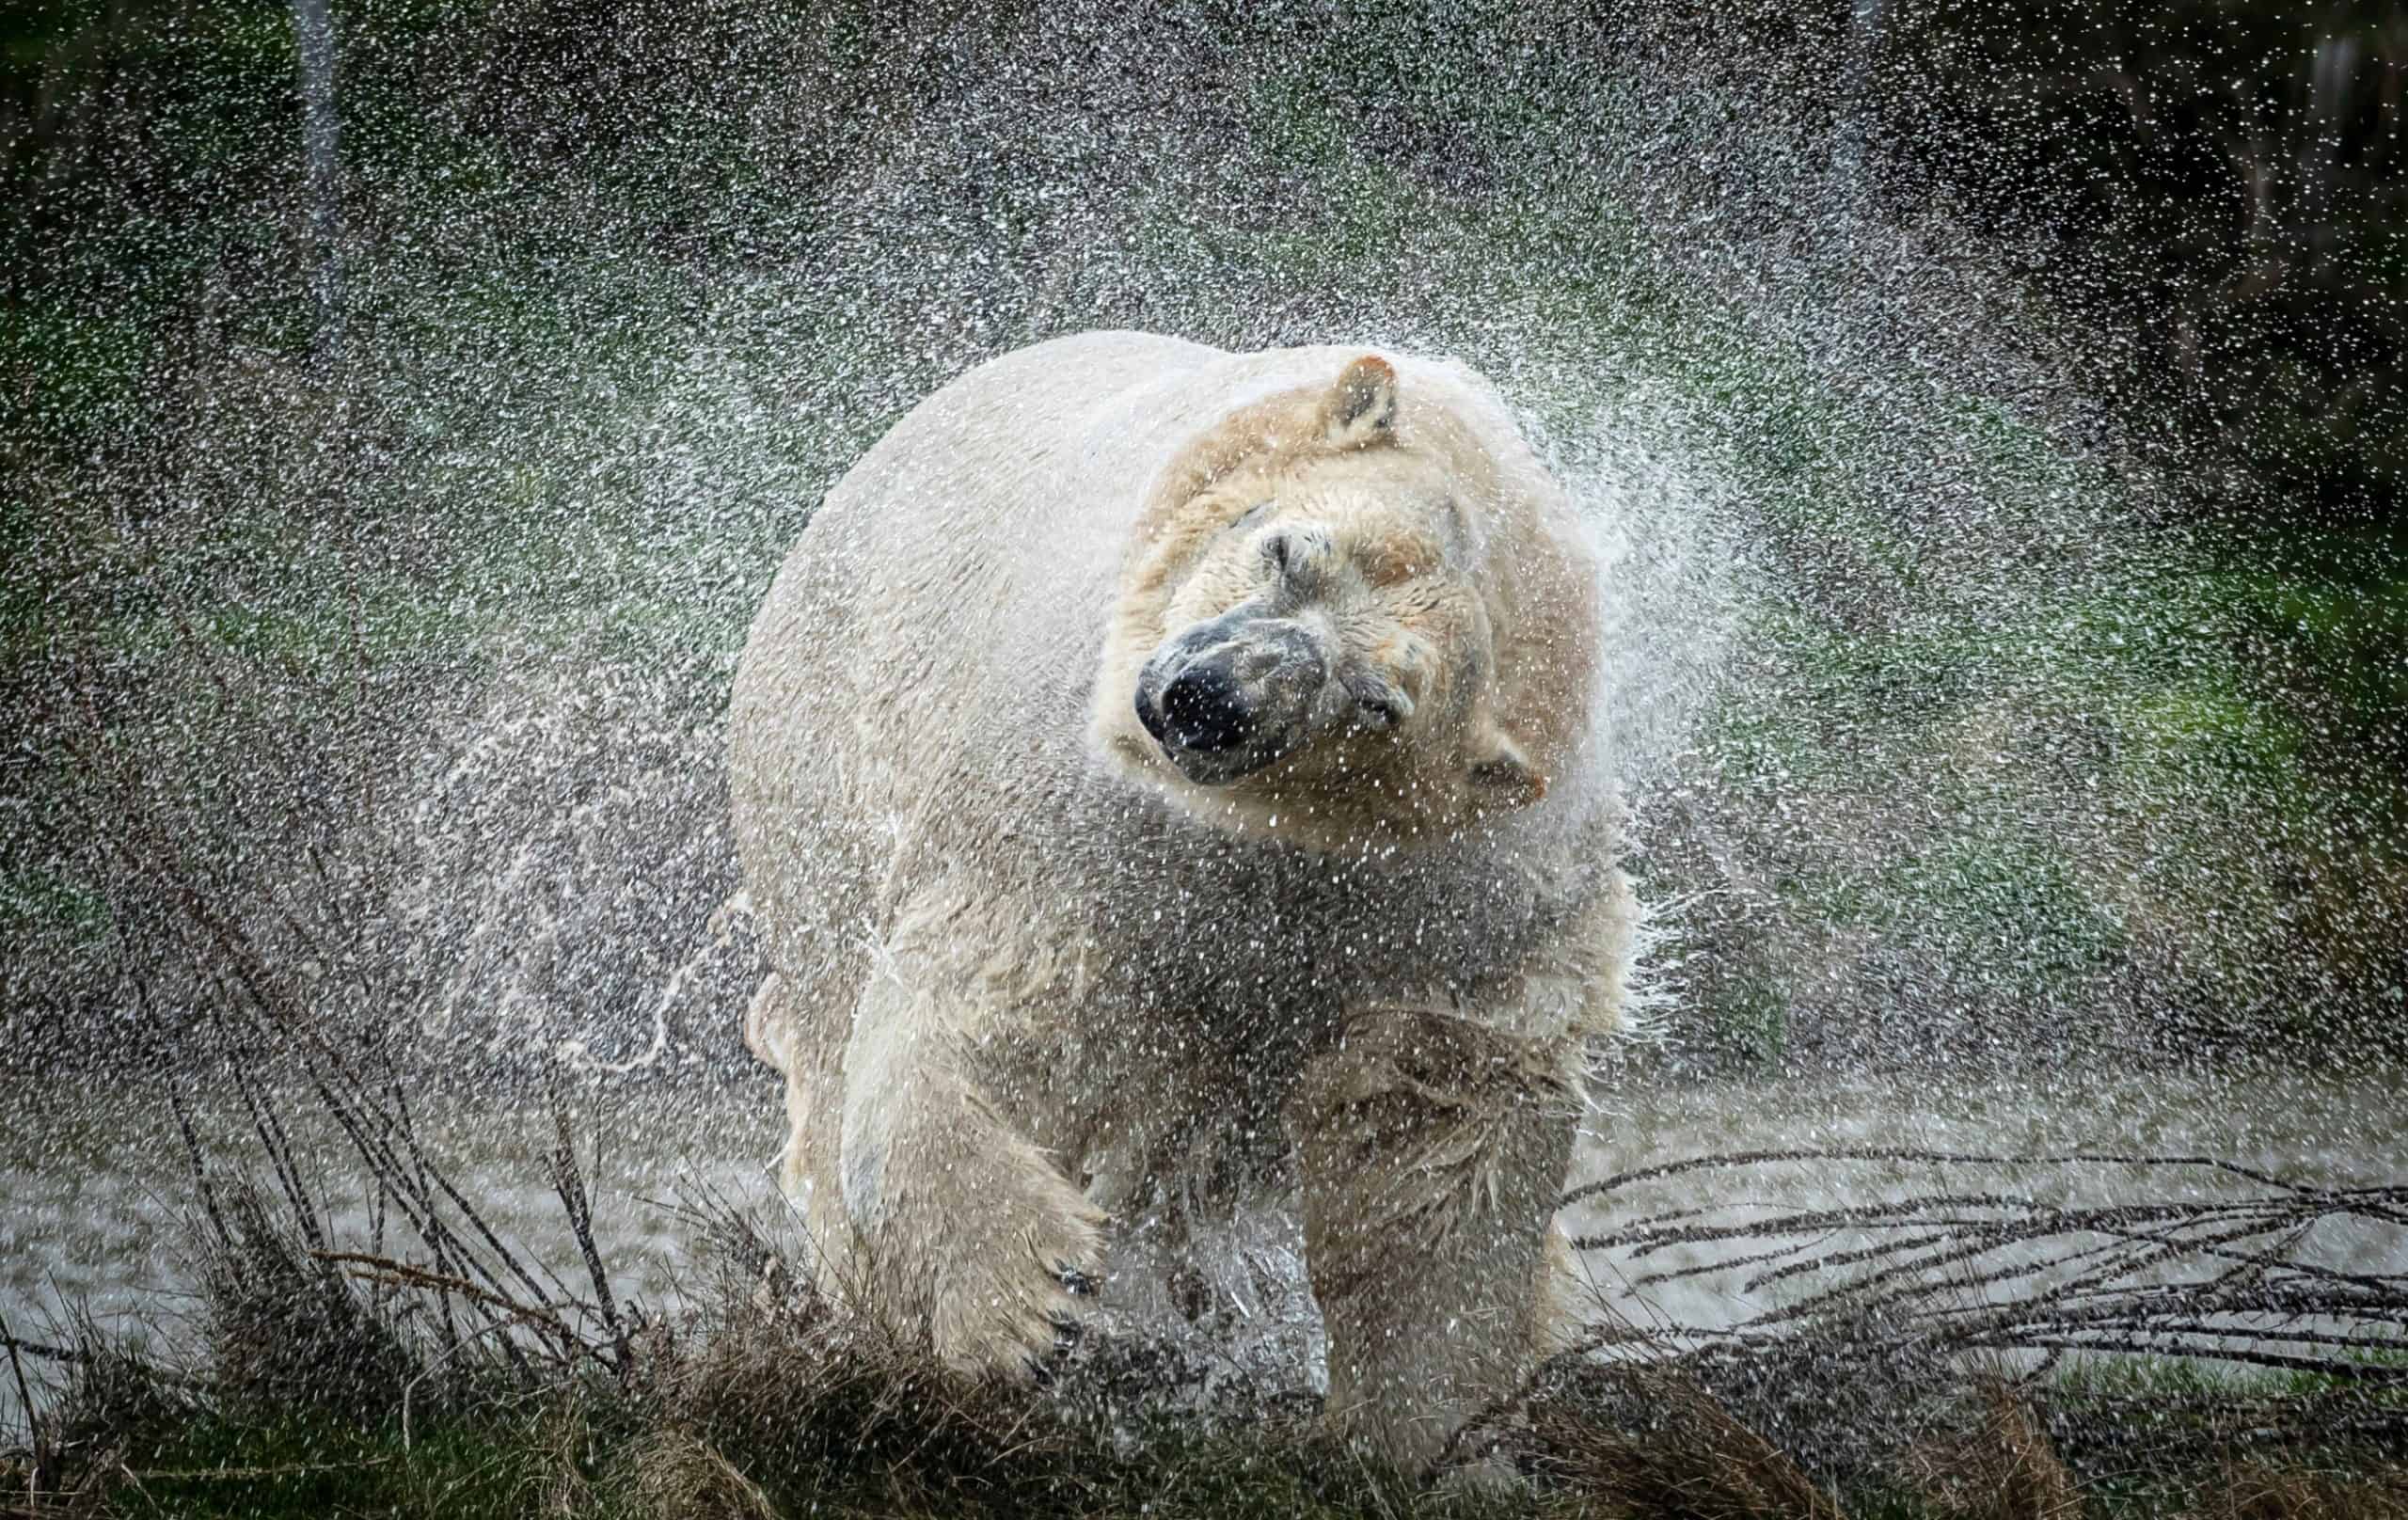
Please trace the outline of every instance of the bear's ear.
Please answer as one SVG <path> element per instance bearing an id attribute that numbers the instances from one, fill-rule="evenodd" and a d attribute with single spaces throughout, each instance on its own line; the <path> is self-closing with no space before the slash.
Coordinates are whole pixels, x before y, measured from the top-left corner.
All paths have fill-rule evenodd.
<path id="1" fill-rule="evenodd" d="M 1544 799 L 1548 787 L 1547 778 L 1533 768 L 1516 743 L 1500 730 L 1489 725 L 1473 746 L 1469 778 L 1474 800 L 1480 806 L 1511 809 L 1529 805 Z"/>
<path id="2" fill-rule="evenodd" d="M 1324 434 L 1330 444 L 1342 449 L 1354 449 L 1391 439 L 1396 410 L 1398 377 L 1389 362 L 1373 355 L 1353 360 L 1343 371 L 1323 403 Z"/>

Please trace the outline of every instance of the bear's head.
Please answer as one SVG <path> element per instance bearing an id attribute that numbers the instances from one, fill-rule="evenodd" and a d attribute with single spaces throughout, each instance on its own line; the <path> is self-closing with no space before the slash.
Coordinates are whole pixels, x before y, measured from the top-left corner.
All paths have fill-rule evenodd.
<path id="1" fill-rule="evenodd" d="M 1152 775 L 1207 818 L 1328 848 L 1372 838 L 1424 840 L 1538 800 L 1547 790 L 1547 768 L 1585 723 L 1589 643 L 1585 581 L 1529 486 L 1545 472 L 1509 468 L 1442 403 L 1407 410 L 1394 366 L 1368 356 L 1346 365 L 1332 384 L 1274 398 L 1229 417 L 1175 462 L 1149 506 L 1099 689 L 1104 740 L 1122 761 Z M 1578 625 L 1507 630 L 1499 623 L 1533 617 Z"/>

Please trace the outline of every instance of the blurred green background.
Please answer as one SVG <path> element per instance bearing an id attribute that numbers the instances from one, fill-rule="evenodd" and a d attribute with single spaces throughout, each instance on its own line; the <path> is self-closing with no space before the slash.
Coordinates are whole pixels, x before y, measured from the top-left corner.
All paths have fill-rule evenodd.
<path id="1" fill-rule="evenodd" d="M 163 857 L 109 845 L 135 802 L 203 875 L 282 903 L 282 877 L 340 865 L 282 916 L 315 950 L 416 933 L 386 878 L 427 870 L 343 831 L 481 717 L 453 699 L 545 662 L 655 673 L 678 734 L 661 774 L 700 774 L 743 622 L 817 493 L 912 400 L 974 359 L 1053 331 L 1115 323 L 1255 344 L 1369 335 L 1463 351 L 1592 455 L 1601 407 L 1651 445 L 1644 467 L 1711 475 L 1699 505 L 1745 552 L 1728 662 L 1656 774 L 1645 868 L 1678 914 L 1676 1058 L 1752 1069 L 2024 1045 L 2309 1053 L 2400 1039 L 2408 975 L 2408 12 L 2377 4 L 1180 7 L 1112 10 L 365 0 L 333 5 L 339 235 L 312 227 L 294 8 L 230 0 L 16 6 L 0 24 L 0 404 L 6 404 L 0 699 L 22 739 L 6 773 L 1 918 L 23 1049 L 69 1052 L 127 1021 L 126 963 L 209 955 L 144 940 L 159 914 Z M 705 847 L 673 904 L 630 897 L 628 919 L 698 921 L 727 876 Z M 711 1008 L 673 1036 L 708 1056 L 732 1044 L 732 1010 Z M 639 1004 L 674 958 L 599 976 Z M 715 829 L 713 784 L 690 780 L 673 815 Z M 460 1001 L 414 982 L 363 998 Z"/>

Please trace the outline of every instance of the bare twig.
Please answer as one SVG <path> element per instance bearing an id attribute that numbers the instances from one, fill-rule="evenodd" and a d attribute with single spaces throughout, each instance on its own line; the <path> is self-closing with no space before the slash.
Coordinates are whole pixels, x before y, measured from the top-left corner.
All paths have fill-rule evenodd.
<path id="1" fill-rule="evenodd" d="M 8 1328 L 5 1314 L 0 1314 L 0 1342 L 5 1342 L 33 1454 L 33 1465 L 27 1479 L 29 1502 L 55 1480 L 56 1473 L 46 1434 L 23 1368 L 18 1342 Z"/>
<path id="2" fill-rule="evenodd" d="M 578 1245 L 602 1321 L 610 1334 L 616 1369 L 624 1381 L 633 1375 L 633 1361 L 626 1328 L 621 1320 L 598 1248 L 593 1235 L 591 1199 L 577 1164 L 565 1102 L 555 1085 L 550 1096 L 556 1140 L 550 1162 L 552 1181 Z"/>
<path id="3" fill-rule="evenodd" d="M 591 1350 L 550 1305 L 529 1306 L 458 1276 L 445 1275 L 407 1262 L 360 1252 L 312 1249 L 310 1257 L 327 1262 L 362 1269 L 349 1274 L 357 1279 L 385 1285 L 450 1291 L 498 1309 L 522 1322 L 551 1332 L 565 1347 Z"/>
<path id="4" fill-rule="evenodd" d="M 2289 1191 L 2305 1191 L 2297 1185 L 2267 1173 L 2217 1158 L 2201 1156 L 2165 1157 L 2087 1151 L 2014 1155 L 1942 1151 L 1904 1148 L 1803 1148 L 1736 1152 L 1688 1158 L 1631 1170 L 1573 1188 L 1560 1200 L 1560 1209 L 1629 1185 L 1699 1170 L 1738 1167 L 1782 1162 L 1885 1161 L 1932 1164 L 1955 1164 L 1989 1166 L 2081 1164 L 2197 1167 L 2216 1170 Z"/>
<path id="5" fill-rule="evenodd" d="M 2201 1168 L 2262 1189 L 2232 1197 L 2058 1204 L 2010 1192 L 1940 1191 L 1873 1202 L 1770 1213 L 1757 1204 L 1694 1205 L 1656 1212 L 1573 1242 L 1576 1249 L 1615 1251 L 1636 1261 L 1676 1247 L 1705 1246 L 1713 1258 L 1638 1275 L 1632 1287 L 1727 1275 L 1747 1294 L 1792 1282 L 1809 1285 L 1804 1294 L 1763 1306 L 1722 1332 L 1669 1324 L 1659 1334 L 1690 1346 L 1767 1346 L 1832 1316 L 1883 1327 L 1893 1341 L 1933 1353 L 1985 1351 L 2115 1353 L 2193 1357 L 2326 1374 L 2368 1386 L 2408 1383 L 2408 1372 L 2369 1360 L 2368 1354 L 2408 1346 L 2408 1275 L 2335 1269 L 2298 1254 L 2319 1221 L 2348 1216 L 2386 1225 L 2408 1221 L 2408 1186 L 2313 1186 L 2211 1157 L 2088 1151 L 2008 1155 L 1885 1148 L 1764 1150 L 1688 1158 L 1623 1173 L 1573 1190 L 1566 1201 L 1595 1198 L 1633 1184 L 1703 1171 L 1802 1163 L 1887 1162 L 1941 1168 L 2106 1164 L 2146 1175 Z"/>

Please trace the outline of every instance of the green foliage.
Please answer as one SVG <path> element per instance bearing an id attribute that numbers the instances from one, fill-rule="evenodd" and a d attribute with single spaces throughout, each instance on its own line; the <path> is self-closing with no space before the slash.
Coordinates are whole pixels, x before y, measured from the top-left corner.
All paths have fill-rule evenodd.
<path id="1" fill-rule="evenodd" d="M 324 685 L 323 715 L 343 721 L 393 683 L 466 677 L 504 650 L 724 664 L 777 559 L 822 491 L 902 408 L 969 360 L 1063 320 L 1016 285 L 1074 237 L 1196 276 L 1152 293 L 1148 325 L 1220 333 L 1234 301 L 1461 318 L 1443 333 L 1371 333 L 1526 364 L 1509 386 L 1543 427 L 1578 436 L 1600 406 L 1641 397 L 1676 419 L 1679 442 L 1737 501 L 1729 528 L 1754 563 L 1741 679 L 1717 697 L 1699 751 L 1776 881 L 1781 930 L 1745 946 L 1704 1018 L 1758 1063 L 1785 1059 L 1811 1019 L 1801 945 L 1915 944 L 2004 995 L 2077 1004 L 2146 951 L 2155 982 L 2204 1003 L 2316 958 L 2375 983 L 2402 926 L 2321 883 L 2364 878 L 2371 906 L 2395 888 L 2408 752 L 2408 572 L 2389 536 L 2142 526 L 2143 499 L 2062 417 L 1901 356 L 1847 355 L 1666 260 L 1658 209 L 1611 191 L 1586 156 L 1598 115 L 1650 97 L 1658 47 L 1686 13 L 1593 18 L 1547 45 L 1513 8 L 1362 7 L 1180 18 L 1180 40 L 1246 59 L 1230 131 L 1185 166 L 1063 221 L 1041 191 L 1090 173 L 1086 134 L 995 145 L 994 171 L 944 189 L 922 252 L 984 269 L 1005 297 L 923 345 L 893 343 L 866 293 L 814 277 L 848 256 L 829 194 L 911 173 L 909 126 L 1023 9 L 966 6 L 922 18 L 959 46 L 851 5 L 766 25 L 752 8 L 383 0 L 341 9 L 351 357 L 339 372 L 312 369 L 306 262 L 284 218 L 299 131 L 286 8 L 215 0 L 199 8 L 64 6 L 15 20 L 0 84 L 20 198 L 0 222 L 0 396 L 28 423 L 11 439 L 36 488 L 0 501 L 0 536 L 33 572 L 0 584 L 0 666 L 22 679 L 69 646 L 157 672 L 201 646 Z M 1933 119 L 1982 122 L 2056 88 L 2036 71 L 2132 42 L 2128 21 L 2087 8 L 2063 38 L 1948 8 L 1897 18 L 1893 64 L 1956 47 L 1963 78 L 2004 81 L 1997 103 L 1933 92 Z M 2334 376 L 2299 342 L 2252 394 L 2317 393 L 2293 420 L 2314 431 L 2345 415 L 2375 460 L 2389 392 Z M 1789 39 L 1748 56 L 1792 71 L 1809 119 L 1848 18 L 1829 7 L 1775 17 L 1704 19 Z M 1703 142 L 1744 141 L 1760 103 L 1699 48 L 1678 108 Z M 2360 206 L 2314 279 L 2399 276 L 2403 243 Z M 2046 176 L 2119 259 L 2153 236 L 2144 205 Z M 2275 466 L 2284 483 L 2317 492 L 2373 474 L 2301 443 Z M 2164 917 L 2222 908 L 2218 884 L 2254 857 L 2257 899 L 2209 932 Z M 2148 176 L 2112 119 L 2060 146 Z M 2238 18 L 2233 37 L 2278 34 L 2277 72 L 2304 57 L 2292 23 Z M 741 462 L 666 491 L 681 450 Z M 2226 256 L 2183 247 L 2148 300 Z M 2393 46 L 2378 19 L 2349 12 L 2362 60 Z M 75 915 L 28 888 L 45 922 Z M 2246 435 L 2292 425 L 2272 405 Z M 199 691 L 170 673 L 153 697 Z"/>
<path id="2" fill-rule="evenodd" d="M 1739 973 L 1719 988 L 1703 1011 L 1713 1024 L 1712 1038 L 1723 1047 L 1736 1051 L 1747 1064 L 1762 1071 L 1779 1071 L 1789 1048 L 1790 1012 L 1781 978 L 1758 970 Z"/>
<path id="3" fill-rule="evenodd" d="M 366 1426 L 305 1411 L 261 1424 L 214 1415 L 197 1418 L 145 1453 L 122 1496 L 127 1512 L 252 1520 L 302 1520 L 344 1513 L 367 1513 L 442 1520 L 514 1520 L 530 1512 L 530 1500 L 549 1473 L 531 1428 L 493 1414 L 470 1423 L 442 1421 L 412 1431 L 405 1445 L 398 1424 Z"/>
<path id="4" fill-rule="evenodd" d="M 36 867 L 0 874 L 0 931 L 14 942 L 30 933 L 55 933 L 86 946 L 97 945 L 108 933 L 109 912 L 106 901 L 87 886 L 50 870 Z"/>
<path id="5" fill-rule="evenodd" d="M 1111 1446 L 1083 1438 L 1066 1447 L 1038 1426 L 1026 1428 L 1019 1453 L 987 1453 L 984 1467 L 946 1476 L 944 1452 L 924 1445 L 884 1453 L 832 1449 L 808 1427 L 716 1447 L 672 1424 L 643 1399 L 569 1387 L 481 1410 L 473 1417 L 358 1424 L 301 1407 L 271 1419 L 241 1419 L 198 1408 L 150 1421 L 140 1438 L 113 1448 L 125 1460 L 107 1485 L 114 1513 L 276 1520 L 353 1513 L 444 1520 L 548 1514 L 604 1520 L 713 1515 L 1147 1517 L 1150 1520 L 1362 1520 L 1411 1512 L 1439 1520 L 1488 1520 L 1581 1512 L 1614 1496 L 1586 1494 L 1577 1482 L 1530 1489 L 1505 1483 L 1430 1490 L 1336 1449 L 1249 1428 L 1205 1434 L 1161 1426 Z M 2084 1364 L 2050 1384 L 2044 1400 L 2071 1417 L 2156 1407 L 2158 1445 L 2189 1433 L 2211 1434 L 2235 1408 L 2266 1419 L 2290 1402 L 2312 1408 L 2335 1390 L 2296 1378 L 2219 1374 L 2194 1362 L 2135 1358 Z M 2082 1482 L 2086 1510 L 2112 1516 L 2186 1512 L 2239 1476 L 2210 1461 L 2134 1463 L 2127 1456 Z M 1839 1491 L 1847 1514 L 1935 1520 L 1966 1512 L 1903 1476 L 1861 1475 Z M 2316 1465 L 2329 1474 L 2382 1467 L 2366 1457 L 2334 1453 Z M 1696 1484 L 1742 1481 L 1735 1466 L 1697 1473 Z M 2375 1404 L 2347 1404 L 2362 1418 Z"/>
<path id="6" fill-rule="evenodd" d="M 0 307 L 0 373 L 15 380 L 9 399 L 19 426 L 67 429 L 123 414 L 156 351 L 159 337 L 152 327 L 122 316 L 83 316 L 53 303 Z"/>

